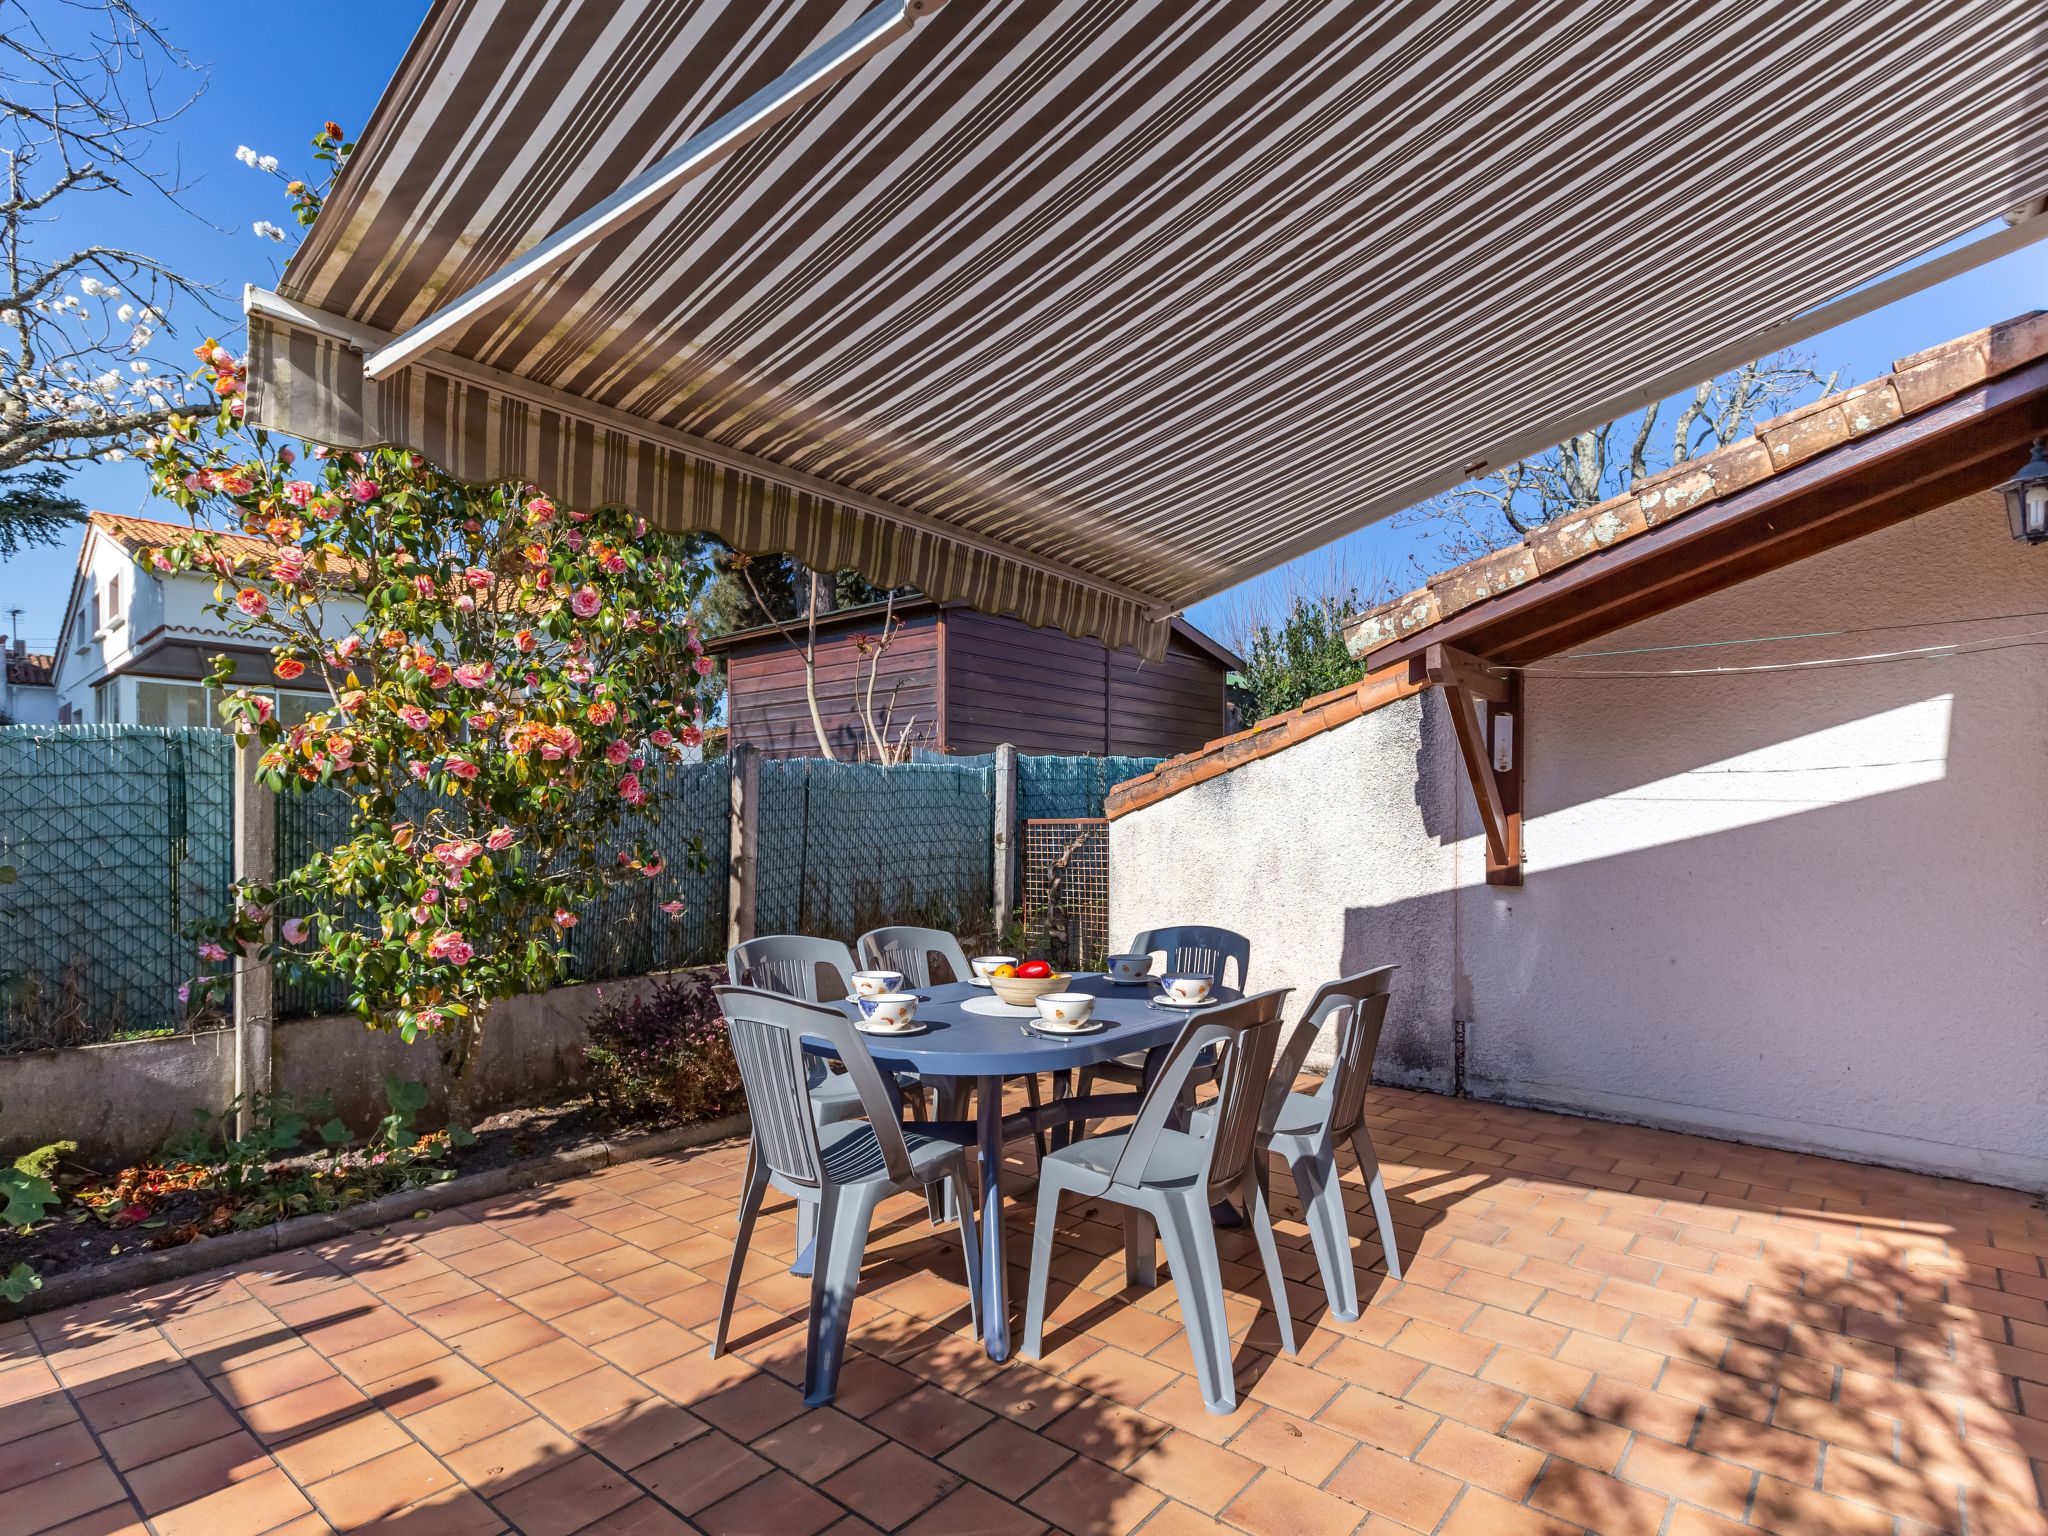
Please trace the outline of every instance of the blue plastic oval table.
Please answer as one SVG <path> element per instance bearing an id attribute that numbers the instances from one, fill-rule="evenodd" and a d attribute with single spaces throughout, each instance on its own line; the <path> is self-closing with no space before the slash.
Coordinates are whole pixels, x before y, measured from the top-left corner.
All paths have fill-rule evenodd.
<path id="1" fill-rule="evenodd" d="M 945 1078 L 969 1080 L 975 1085 L 981 1189 L 984 1296 L 982 1300 L 983 1339 L 992 1360 L 1008 1357 L 1007 1271 L 999 1178 L 1007 1128 L 1042 1128 L 1048 1123 L 1079 1118 L 1073 1098 L 1005 1119 L 1000 1108 L 1005 1078 L 1076 1069 L 1136 1052 L 1148 1053 L 1148 1076 L 1184 1026 L 1190 1011 L 1155 1003 L 1156 987 L 1121 986 L 1103 977 L 1076 974 L 1069 988 L 1097 998 L 1093 1016 L 1107 1027 L 1090 1034 L 1055 1039 L 1026 1028 L 1036 1010 L 1007 1008 L 989 989 L 965 982 L 920 989 L 916 1033 L 898 1036 L 863 1032 L 871 1055 L 883 1068 L 909 1070 L 933 1085 Z M 1234 1000 L 1239 993 L 1219 987 L 1218 1000 Z M 852 1016 L 858 1010 L 851 1002 L 839 1005 Z"/>

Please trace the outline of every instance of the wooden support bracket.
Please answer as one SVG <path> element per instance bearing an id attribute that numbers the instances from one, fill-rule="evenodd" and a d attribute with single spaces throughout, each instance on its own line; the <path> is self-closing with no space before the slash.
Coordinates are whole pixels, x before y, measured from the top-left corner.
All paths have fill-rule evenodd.
<path id="1" fill-rule="evenodd" d="M 1482 660 L 1445 645 L 1433 645 L 1410 663 L 1411 681 L 1429 681 L 1443 690 L 1466 771 L 1473 787 L 1486 842 L 1488 885 L 1519 886 L 1523 883 L 1522 810 L 1523 773 L 1522 682 L 1520 671 L 1490 671 Z"/>

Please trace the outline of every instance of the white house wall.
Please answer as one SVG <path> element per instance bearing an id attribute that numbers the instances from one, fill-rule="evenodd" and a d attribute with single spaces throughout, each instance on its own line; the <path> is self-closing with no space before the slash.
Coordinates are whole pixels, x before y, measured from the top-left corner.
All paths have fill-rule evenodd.
<path id="1" fill-rule="evenodd" d="M 1112 824 L 1112 936 L 1167 920 L 1220 921 L 1253 937 L 1253 982 L 1301 987 L 1358 965 L 1398 959 L 1402 989 L 1378 1068 L 1383 1079 L 1448 1085 L 1455 1023 L 1465 1028 L 1467 1089 L 1479 1096 L 1563 1108 L 2027 1186 L 2048 1183 L 2048 819 L 2041 809 L 2048 751 L 2048 648 L 2035 641 L 1973 657 L 1706 679 L 1526 679 L 1526 885 L 1488 888 L 1474 810 L 1435 695 L 1389 707 L 1124 816 Z M 1587 645 L 1599 651 L 2048 611 L 2048 554 L 2013 544 L 1995 502 L 1980 497 L 1919 518 Z M 1771 647 L 1669 651 L 1570 664 L 1612 670 L 1658 670 L 1897 650 L 1950 640 L 2048 629 L 2048 617 L 1842 635 Z"/>

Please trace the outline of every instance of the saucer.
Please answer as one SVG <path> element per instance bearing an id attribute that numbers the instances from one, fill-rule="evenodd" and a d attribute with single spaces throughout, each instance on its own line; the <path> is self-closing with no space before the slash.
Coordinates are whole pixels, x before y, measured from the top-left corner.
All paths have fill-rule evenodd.
<path id="1" fill-rule="evenodd" d="M 928 1026 L 923 1021 L 913 1019 L 907 1026 L 887 1027 L 874 1025 L 866 1019 L 856 1021 L 855 1028 L 861 1032 L 879 1036 L 907 1036 L 924 1032 Z"/>
<path id="2" fill-rule="evenodd" d="M 1201 1009 L 1219 1005 L 1222 1000 L 1213 996 L 1191 1003 L 1179 1002 L 1163 994 L 1151 1000 L 1151 1005 L 1186 1010 Z"/>
<path id="3" fill-rule="evenodd" d="M 1109 972 L 1100 973 L 1100 978 L 1114 985 L 1128 987 L 1149 986 L 1157 983 L 1157 978 L 1149 975 L 1132 980 L 1127 980 L 1120 978 Z"/>
<path id="4" fill-rule="evenodd" d="M 1050 1038 L 1066 1038 L 1093 1034 L 1101 1031 L 1107 1027 L 1107 1021 L 1092 1019 L 1080 1026 L 1071 1028 L 1050 1026 L 1037 1018 L 1027 1022 L 1026 1027 L 1035 1034 Z"/>
<path id="5" fill-rule="evenodd" d="M 968 984 L 986 989 L 992 988 L 992 982 L 978 975 L 971 975 L 968 979 Z"/>

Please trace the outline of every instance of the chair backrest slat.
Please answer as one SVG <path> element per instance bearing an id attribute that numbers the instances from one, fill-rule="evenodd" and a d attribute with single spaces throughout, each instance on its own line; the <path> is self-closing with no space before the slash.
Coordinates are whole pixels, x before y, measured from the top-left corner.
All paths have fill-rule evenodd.
<path id="1" fill-rule="evenodd" d="M 1334 1020 L 1333 1065 L 1320 1093 L 1329 1107 L 1327 1122 L 1333 1139 L 1347 1137 L 1360 1121 L 1378 1044 L 1391 1001 L 1391 986 L 1397 965 L 1385 965 L 1330 981 L 1318 989 L 1278 1055 L 1267 1096 L 1265 1122 L 1270 1130 L 1320 1030 Z"/>
<path id="2" fill-rule="evenodd" d="M 1169 1051 L 1167 1060 L 1141 1103 L 1111 1178 L 1120 1183 L 1142 1183 L 1159 1136 L 1173 1113 L 1183 1087 L 1205 1050 L 1217 1052 L 1219 1093 L 1206 1142 L 1206 1177 L 1213 1199 L 1236 1189 L 1249 1167 L 1281 1028 L 1287 988 L 1261 993 L 1221 1007 L 1187 1024 Z"/>
<path id="3" fill-rule="evenodd" d="M 791 935 L 762 936 L 737 945 L 728 953 L 728 981 L 735 986 L 749 986 L 814 1003 L 852 995 L 851 973 L 856 968 L 851 950 L 839 941 Z M 836 993 L 821 987 L 821 976 L 835 980 Z"/>
<path id="4" fill-rule="evenodd" d="M 1241 992 L 1246 991 L 1251 943 L 1246 936 L 1224 928 L 1204 925 L 1180 925 L 1141 932 L 1134 936 L 1129 953 L 1164 954 L 1166 974 L 1201 974 L 1210 976 L 1215 985 L 1232 987 Z M 1235 967 L 1235 977 L 1225 974 L 1232 962 Z"/>
<path id="5" fill-rule="evenodd" d="M 966 953 L 955 936 L 945 930 L 913 926 L 894 926 L 875 929 L 861 936 L 857 945 L 862 968 L 901 970 L 909 986 L 922 988 L 939 984 L 932 962 L 935 957 L 943 961 L 954 983 L 971 980 L 971 970 Z"/>
<path id="6" fill-rule="evenodd" d="M 820 1040 L 836 1051 L 861 1099 L 882 1158 L 892 1178 L 908 1179 L 911 1165 L 896 1104 L 857 1029 L 839 1009 L 744 986 L 715 987 L 745 1087 L 755 1143 L 768 1168 L 788 1181 L 816 1188 L 826 1175 L 807 1085 L 805 1036 Z"/>

